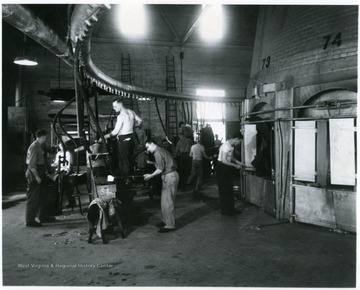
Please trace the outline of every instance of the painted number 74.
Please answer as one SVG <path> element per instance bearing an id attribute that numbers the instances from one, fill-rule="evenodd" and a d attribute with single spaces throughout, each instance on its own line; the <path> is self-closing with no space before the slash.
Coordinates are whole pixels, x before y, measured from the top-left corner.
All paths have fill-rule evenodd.
<path id="1" fill-rule="evenodd" d="M 333 40 L 332 39 L 331 45 L 335 45 L 340 46 L 342 41 L 341 38 L 341 32 L 339 32 L 339 34 L 338 32 Z M 323 48 L 324 50 L 328 48 L 329 45 L 332 38 L 332 35 L 330 34 L 323 37 L 324 40 L 325 38 L 325 43 Z"/>

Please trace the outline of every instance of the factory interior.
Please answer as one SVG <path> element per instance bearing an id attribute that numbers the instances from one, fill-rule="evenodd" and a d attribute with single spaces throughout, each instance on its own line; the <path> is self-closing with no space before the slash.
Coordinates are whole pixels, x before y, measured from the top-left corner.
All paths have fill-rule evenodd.
<path id="1" fill-rule="evenodd" d="M 126 1 L 116 4 L 90 4 L 62 3 L 12 4 L 5 1 L 2 5 L 2 268 L 1 282 L 4 288 L 32 286 L 53 287 L 124 287 L 357 288 L 357 112 L 359 5 L 355 0 L 348 3 L 280 5 L 263 2 L 246 4 L 235 1 L 210 3 L 169 1 L 165 3 Z"/>

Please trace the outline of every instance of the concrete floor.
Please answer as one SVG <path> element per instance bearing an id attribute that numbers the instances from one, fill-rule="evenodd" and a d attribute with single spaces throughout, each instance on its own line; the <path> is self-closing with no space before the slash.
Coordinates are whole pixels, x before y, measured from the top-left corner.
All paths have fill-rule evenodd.
<path id="1" fill-rule="evenodd" d="M 125 240 L 117 233 L 113 234 L 109 243 L 104 245 L 98 237 L 93 244 L 87 244 L 88 226 L 86 217 L 79 214 L 78 207 L 73 211 L 66 209 L 55 224 L 44 224 L 42 228 L 26 228 L 24 224 L 25 202 L 23 192 L 14 193 L 3 200 L 3 256 L 3 286 L 10 286 L 196 286 L 268 287 L 356 287 L 356 234 L 337 233 L 332 230 L 309 225 L 299 224 L 281 223 L 253 205 L 241 204 L 242 214 L 235 217 L 220 216 L 216 185 L 211 180 L 205 187 L 203 200 L 193 200 L 189 192 L 178 193 L 176 204 L 177 231 L 160 234 L 157 227 L 161 217 L 159 199 L 151 200 L 146 195 L 135 197 L 140 217 L 136 225 L 128 229 L 128 235 Z"/>

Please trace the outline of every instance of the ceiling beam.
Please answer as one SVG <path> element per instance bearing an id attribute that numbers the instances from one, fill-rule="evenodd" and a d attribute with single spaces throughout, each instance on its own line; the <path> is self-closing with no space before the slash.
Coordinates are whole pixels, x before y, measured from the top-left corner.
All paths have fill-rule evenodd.
<path id="1" fill-rule="evenodd" d="M 163 41 L 149 41 L 145 40 L 127 39 L 119 39 L 107 37 L 92 37 L 92 42 L 97 43 L 104 43 L 125 44 L 144 45 L 161 46 L 180 47 L 179 42 Z M 220 49 L 241 50 L 253 50 L 253 46 L 235 45 L 229 45 L 216 43 L 212 44 L 206 43 L 186 43 L 181 47 L 196 48 L 203 48 L 201 47 L 209 48 Z"/>
<path id="2" fill-rule="evenodd" d="M 180 39 L 180 38 L 176 32 L 172 25 L 169 21 L 167 17 L 160 6 L 157 6 L 159 11 L 160 11 L 160 13 L 164 20 L 167 24 L 173 34 L 173 35 L 175 38 L 174 37 L 174 41 L 178 42 Z"/>
<path id="3" fill-rule="evenodd" d="M 200 20 L 207 10 L 208 10 L 209 6 L 210 5 L 206 5 L 202 10 L 200 14 L 193 24 L 189 29 L 181 41 L 180 46 L 182 46 L 187 40 L 193 32 L 193 31 L 198 24 Z"/>

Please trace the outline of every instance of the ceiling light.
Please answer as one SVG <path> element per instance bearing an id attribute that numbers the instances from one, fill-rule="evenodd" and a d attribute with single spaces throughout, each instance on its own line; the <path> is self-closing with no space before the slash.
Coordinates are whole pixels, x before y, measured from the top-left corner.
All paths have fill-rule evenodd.
<path id="1" fill-rule="evenodd" d="M 59 96 L 57 97 L 51 97 L 51 101 L 57 103 L 65 103 L 65 100 Z"/>
<path id="2" fill-rule="evenodd" d="M 49 96 L 51 101 L 57 103 L 61 103 L 68 102 L 74 98 L 75 94 L 75 90 L 73 89 L 62 89 L 58 88 L 60 89 L 50 89 L 50 93 L 45 94 L 48 96 Z"/>
<path id="3" fill-rule="evenodd" d="M 210 5 L 204 13 L 200 21 L 200 31 L 202 38 L 209 41 L 213 41 L 221 39 L 223 35 L 223 16 L 222 5 L 218 4 L 214 5 Z M 204 6 L 203 9 L 205 8 Z"/>
<path id="4" fill-rule="evenodd" d="M 15 58 L 14 63 L 18 65 L 30 66 L 34 66 L 38 65 L 38 63 L 34 57 L 28 56 L 20 56 Z"/>
<path id="5" fill-rule="evenodd" d="M 15 58 L 14 63 L 18 65 L 29 66 L 34 66 L 38 65 L 38 63 L 34 57 L 26 55 L 27 50 L 26 35 L 24 35 L 24 51 L 23 56 L 19 56 Z"/>
<path id="6" fill-rule="evenodd" d="M 122 33 L 127 35 L 136 37 L 145 35 L 145 9 L 143 4 L 138 2 L 128 2 L 130 3 L 121 4 L 120 7 L 119 25 Z"/>

